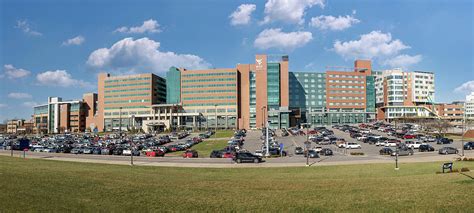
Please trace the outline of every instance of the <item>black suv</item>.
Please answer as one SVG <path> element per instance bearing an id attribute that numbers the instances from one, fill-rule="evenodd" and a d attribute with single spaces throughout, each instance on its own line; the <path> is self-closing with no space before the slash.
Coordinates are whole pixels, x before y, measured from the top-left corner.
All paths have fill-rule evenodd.
<path id="1" fill-rule="evenodd" d="M 438 138 L 437 140 L 437 144 L 450 144 L 454 141 L 452 139 L 444 138 Z"/>
<path id="2" fill-rule="evenodd" d="M 245 152 L 239 152 L 241 153 L 236 153 L 234 157 L 233 156 L 233 160 L 237 163 L 249 162 L 258 163 L 262 162 L 262 158 L 258 156 L 251 154 L 253 153 Z"/>

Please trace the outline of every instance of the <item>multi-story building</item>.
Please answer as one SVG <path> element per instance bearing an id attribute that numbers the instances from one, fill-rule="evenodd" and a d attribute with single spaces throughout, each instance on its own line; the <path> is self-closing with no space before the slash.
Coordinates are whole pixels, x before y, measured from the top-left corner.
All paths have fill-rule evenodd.
<path id="1" fill-rule="evenodd" d="M 271 128 L 287 128 L 290 124 L 289 116 L 291 111 L 289 109 L 289 74 L 288 69 L 289 63 L 288 56 L 276 55 L 256 55 L 255 64 L 240 64 L 236 66 L 239 73 L 239 89 L 240 93 L 239 98 L 239 127 L 248 129 L 251 128 L 263 128 L 267 122 Z"/>
<path id="2" fill-rule="evenodd" d="M 256 55 L 256 64 L 240 64 L 235 68 L 200 70 L 191 70 L 172 68 L 167 72 L 167 89 L 172 92 L 168 95 L 167 104 L 178 104 L 184 110 L 175 113 L 191 113 L 190 115 L 200 114 L 199 125 L 204 128 L 260 128 L 268 122 L 271 127 L 289 127 L 288 90 L 288 56 L 276 56 Z M 178 115 L 178 125 L 187 125 L 186 119 Z"/>
<path id="3" fill-rule="evenodd" d="M 98 96 L 96 125 L 99 131 L 109 131 L 121 129 L 126 130 L 134 128 L 141 128 L 142 120 L 151 113 L 151 106 L 155 104 L 166 103 L 166 83 L 165 79 L 156 75 L 150 73 L 144 74 L 117 76 L 112 76 L 106 73 L 100 73 L 98 79 Z"/>
<path id="4" fill-rule="evenodd" d="M 426 106 L 428 104 L 434 104 L 435 97 L 434 74 L 430 72 L 417 71 L 411 72 L 406 72 L 401 69 L 391 69 L 393 70 L 376 71 L 374 72 L 376 97 L 377 117 L 378 120 L 389 120 L 408 117 L 413 118 L 425 118 L 436 117 L 437 115 L 431 108 Z"/>
<path id="5" fill-rule="evenodd" d="M 465 117 L 468 120 L 474 120 L 474 92 L 470 92 L 472 93 L 468 95 L 467 94 L 464 107 Z"/>
<path id="6" fill-rule="evenodd" d="M 33 116 L 35 132 L 40 133 L 53 133 L 76 132 L 84 132 L 86 127 L 86 115 L 85 117 L 86 110 L 82 100 L 63 101 L 61 97 L 48 97 L 48 104 L 41 105 L 34 107 L 34 114 Z"/>
<path id="7" fill-rule="evenodd" d="M 372 76 L 372 71 L 371 62 L 366 60 L 356 60 L 354 63 L 354 71 L 326 71 L 326 103 L 328 124 L 337 123 L 349 123 L 366 122 L 375 119 L 375 102 L 374 77 Z"/>
<path id="8" fill-rule="evenodd" d="M 326 106 L 326 73 L 306 72 L 289 72 L 289 98 L 290 108 L 292 111 L 290 126 L 295 126 L 301 123 L 309 122 L 315 124 L 320 124 L 327 123 Z"/>
<path id="9" fill-rule="evenodd" d="M 429 106 L 429 105 L 426 107 L 431 108 L 429 107 L 434 108 L 434 110 L 439 117 L 453 123 L 462 123 L 463 115 L 464 117 L 464 102 L 454 102 L 449 104 L 445 103 L 437 104 Z"/>
<path id="10" fill-rule="evenodd" d="M 24 124 L 25 120 L 21 119 L 15 119 L 7 121 L 7 129 L 6 133 L 11 134 L 17 134 L 19 128 L 21 128 Z"/>

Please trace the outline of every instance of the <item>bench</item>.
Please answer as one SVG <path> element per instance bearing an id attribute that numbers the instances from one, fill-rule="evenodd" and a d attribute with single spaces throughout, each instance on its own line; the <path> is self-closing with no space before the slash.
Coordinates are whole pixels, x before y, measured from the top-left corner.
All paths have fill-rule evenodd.
<path id="1" fill-rule="evenodd" d="M 445 174 L 445 170 L 449 169 L 450 172 L 452 172 L 453 163 L 451 162 L 447 163 L 444 163 L 442 167 L 443 174 L 444 172 Z"/>

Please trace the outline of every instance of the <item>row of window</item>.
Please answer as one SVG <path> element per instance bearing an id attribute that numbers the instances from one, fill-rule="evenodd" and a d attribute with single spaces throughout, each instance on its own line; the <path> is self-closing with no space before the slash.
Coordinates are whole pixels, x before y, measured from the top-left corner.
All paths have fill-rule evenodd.
<path id="1" fill-rule="evenodd" d="M 347 94 L 345 93 L 352 94 L 364 94 L 365 92 L 366 91 L 362 91 L 348 90 L 329 90 L 329 93 L 332 94 Z"/>
<path id="2" fill-rule="evenodd" d="M 360 79 L 364 79 L 365 77 L 366 76 L 351 75 L 339 75 L 335 74 L 337 75 L 330 74 L 329 77 L 334 78 L 349 78 Z"/>
<path id="3" fill-rule="evenodd" d="M 206 73 L 190 74 L 184 74 L 183 77 L 202 77 L 207 76 L 205 77 L 212 76 L 232 76 L 237 74 L 234 72 L 213 72 L 211 73 Z"/>
<path id="4" fill-rule="evenodd" d="M 364 97 L 359 97 L 355 96 L 357 97 L 351 96 L 330 96 L 329 99 L 332 100 L 363 100 L 366 98 Z"/>
<path id="5" fill-rule="evenodd" d="M 328 104 L 331 106 L 363 106 L 366 104 L 364 103 L 344 103 L 346 102 L 341 103 L 337 102 L 333 103 L 332 102 Z"/>
<path id="6" fill-rule="evenodd" d="M 137 100 L 126 100 L 110 101 L 106 101 L 103 103 L 107 104 L 111 104 L 126 103 L 133 103 L 146 102 L 150 102 L 150 99 L 141 99 Z"/>
<path id="7" fill-rule="evenodd" d="M 145 114 L 150 114 L 150 112 L 148 111 L 132 111 L 128 112 L 122 112 L 122 115 L 130 115 Z M 120 115 L 120 112 L 105 112 L 104 115 L 107 116 L 116 115 Z"/>
<path id="8" fill-rule="evenodd" d="M 343 85 L 330 85 L 329 88 L 350 88 L 359 89 L 363 89 L 366 87 L 364 86 L 359 86 Z"/>
<path id="9" fill-rule="evenodd" d="M 129 97 L 144 96 L 149 96 L 152 94 L 148 93 L 138 93 L 136 94 L 129 94 L 113 95 L 107 95 L 103 97 L 108 98 L 112 98 L 125 97 Z"/>
<path id="10" fill-rule="evenodd" d="M 234 87 L 237 85 L 235 84 L 207 84 L 205 85 L 185 85 L 181 87 L 184 88 L 198 88 L 215 87 Z"/>
<path id="11" fill-rule="evenodd" d="M 148 82 L 145 82 L 141 83 L 137 83 L 123 84 L 113 85 L 109 85 L 103 86 L 106 88 L 112 88 L 121 87 L 136 86 L 146 85 L 150 85 L 150 83 Z"/>
<path id="12" fill-rule="evenodd" d="M 235 78 L 218 78 L 214 79 L 187 79 L 181 81 L 183 82 L 187 82 L 185 83 L 194 82 L 208 82 L 225 81 L 234 81 L 237 79 Z"/>
<path id="13" fill-rule="evenodd" d="M 128 109 L 143 108 L 151 108 L 148 106 L 123 106 L 121 107 L 104 107 L 105 110 L 109 110 L 120 109 L 120 108 L 124 109 Z"/>
<path id="14" fill-rule="evenodd" d="M 105 93 L 112 93 L 125 92 L 140 91 L 148 91 L 152 89 L 148 87 L 145 88 L 139 88 L 129 89 L 113 90 L 106 90 Z"/>
<path id="15" fill-rule="evenodd" d="M 197 103 L 187 104 L 183 104 L 183 106 L 217 106 L 215 105 L 220 106 L 231 106 L 236 104 L 237 103 L 227 102 L 225 103 Z"/>
<path id="16" fill-rule="evenodd" d="M 354 80 L 355 81 L 349 80 L 329 80 L 330 83 L 354 83 L 363 84 L 366 82 L 362 81 Z"/>
<path id="17" fill-rule="evenodd" d="M 221 93 L 232 92 L 236 92 L 236 90 L 234 89 L 230 89 L 226 90 L 200 90 L 184 91 L 181 93 L 185 94 L 189 94 L 206 93 Z"/>
<path id="18" fill-rule="evenodd" d="M 307 77 L 309 76 L 314 77 L 318 77 L 320 78 L 324 76 L 326 74 L 321 73 L 315 74 L 317 73 L 300 73 L 294 72 L 294 75 L 297 77 L 302 76 Z"/>
<path id="19" fill-rule="evenodd" d="M 236 96 L 206 96 L 202 97 L 185 97 L 182 99 L 187 100 L 214 100 L 231 99 L 236 99 Z"/>
<path id="20" fill-rule="evenodd" d="M 132 81 L 145 80 L 149 80 L 152 78 L 150 77 L 139 77 L 137 78 L 127 78 L 121 79 L 109 80 L 105 80 L 105 83 L 110 83 L 121 82 Z"/>

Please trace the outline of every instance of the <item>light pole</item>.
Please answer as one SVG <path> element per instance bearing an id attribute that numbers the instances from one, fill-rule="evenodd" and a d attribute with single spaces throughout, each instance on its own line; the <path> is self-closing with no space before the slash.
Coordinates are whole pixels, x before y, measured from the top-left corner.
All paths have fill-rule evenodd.
<path id="1" fill-rule="evenodd" d="M 269 135 L 268 130 L 269 132 L 268 127 L 268 122 L 266 122 L 266 152 L 265 156 L 268 157 L 270 156 L 269 149 Z"/>
<path id="2" fill-rule="evenodd" d="M 217 104 L 213 105 L 215 106 L 215 132 L 217 133 L 218 120 L 217 113 Z"/>
<path id="3" fill-rule="evenodd" d="M 461 141 L 462 155 L 464 158 L 464 142 L 465 126 L 466 123 L 465 118 L 465 113 L 463 113 L 462 126 L 462 139 Z"/>
<path id="4" fill-rule="evenodd" d="M 311 145 L 310 145 L 311 143 L 309 141 L 308 129 L 308 125 L 306 122 L 305 126 L 306 124 L 306 140 L 307 138 L 306 143 L 307 143 L 306 146 L 306 166 L 309 166 L 309 149 Z"/>
<path id="5" fill-rule="evenodd" d="M 122 107 L 119 107 L 119 133 L 121 140 L 122 138 Z"/>
<path id="6" fill-rule="evenodd" d="M 395 160 L 395 164 L 396 164 L 395 170 L 399 170 L 398 163 L 399 149 L 399 143 L 397 143 L 396 150 L 396 155 L 394 156 L 396 156 Z"/>

